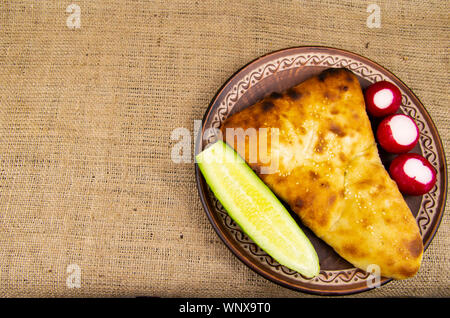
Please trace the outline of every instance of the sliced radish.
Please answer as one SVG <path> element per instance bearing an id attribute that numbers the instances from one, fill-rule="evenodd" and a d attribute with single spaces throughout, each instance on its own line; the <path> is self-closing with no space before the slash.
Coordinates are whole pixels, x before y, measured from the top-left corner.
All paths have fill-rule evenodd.
<path id="1" fill-rule="evenodd" d="M 430 191 L 436 183 L 436 171 L 427 159 L 418 154 L 409 153 L 400 155 L 393 160 L 390 166 L 389 171 L 391 176 L 398 186 L 399 190 L 403 193 L 411 195 L 421 195 Z"/>
<path id="2" fill-rule="evenodd" d="M 412 118 L 403 114 L 394 114 L 383 119 L 379 125 L 376 133 L 378 141 L 382 148 L 391 153 L 402 153 L 410 151 L 417 143 L 420 135 L 418 127 Z"/>
<path id="3" fill-rule="evenodd" d="M 399 108 L 401 103 L 401 93 L 399 89 L 395 85 L 390 82 L 386 81 L 381 81 L 373 84 L 368 87 L 365 92 L 365 100 L 366 106 L 368 113 L 376 117 L 381 117 L 396 113 Z"/>

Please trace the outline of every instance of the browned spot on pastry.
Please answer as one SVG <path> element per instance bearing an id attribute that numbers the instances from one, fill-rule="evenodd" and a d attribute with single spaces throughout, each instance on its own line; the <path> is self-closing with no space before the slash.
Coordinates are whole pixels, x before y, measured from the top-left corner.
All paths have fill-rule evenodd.
<path id="1" fill-rule="evenodd" d="M 370 224 L 370 222 L 365 218 L 363 218 L 358 222 L 361 223 L 362 226 L 367 228 Z"/>
<path id="2" fill-rule="evenodd" d="M 291 98 L 291 99 L 295 101 L 296 100 L 300 99 L 302 97 L 302 93 L 301 93 L 297 91 L 293 88 L 291 88 L 286 91 L 287 96 Z"/>
<path id="3" fill-rule="evenodd" d="M 301 198 L 297 198 L 294 203 L 295 207 L 299 209 L 302 209 L 305 203 L 304 202 Z"/>
<path id="4" fill-rule="evenodd" d="M 348 243 L 343 245 L 342 249 L 344 253 L 353 257 L 364 257 L 366 254 L 363 250 L 354 244 L 350 243 Z"/>
<path id="5" fill-rule="evenodd" d="M 320 187 L 325 188 L 329 188 L 330 186 L 328 182 L 322 182 L 321 184 L 320 182 Z"/>
<path id="6" fill-rule="evenodd" d="M 330 91 L 326 91 L 323 95 L 325 98 L 332 101 L 337 100 L 338 96 L 334 93 Z"/>
<path id="7" fill-rule="evenodd" d="M 362 187 L 363 186 L 372 186 L 374 182 L 373 181 L 372 179 L 364 179 L 360 180 L 356 183 L 357 185 Z"/>
<path id="8" fill-rule="evenodd" d="M 398 273 L 403 276 L 406 277 L 411 277 L 415 275 L 418 269 L 417 267 L 407 266 L 400 266 L 398 269 Z"/>
<path id="9" fill-rule="evenodd" d="M 329 218 L 328 217 L 325 213 L 323 213 L 319 215 L 318 214 L 317 221 L 320 226 L 326 226 L 328 222 Z"/>
<path id="10" fill-rule="evenodd" d="M 346 78 L 346 81 L 350 83 L 353 83 L 354 78 L 349 73 Z"/>
<path id="11" fill-rule="evenodd" d="M 309 173 L 310 177 L 314 180 L 317 180 L 319 178 L 319 174 L 313 171 L 309 171 Z"/>
<path id="12" fill-rule="evenodd" d="M 345 136 L 345 132 L 342 130 L 340 126 L 333 122 L 332 122 L 329 127 L 330 131 L 339 136 L 339 137 L 343 137 Z"/>
<path id="13" fill-rule="evenodd" d="M 336 201 L 337 197 L 336 194 L 333 194 L 329 197 L 328 202 L 328 203 L 330 206 L 334 204 L 333 203 Z"/>
<path id="14" fill-rule="evenodd" d="M 324 139 L 322 134 L 319 134 L 319 137 L 316 143 L 314 150 L 317 153 L 323 153 L 323 151 L 326 145 L 326 140 Z"/>
<path id="15" fill-rule="evenodd" d="M 251 164 L 251 168 L 256 174 L 260 174 L 261 171 L 261 167 L 255 164 L 253 164 L 252 166 Z"/>
<path id="16" fill-rule="evenodd" d="M 387 224 L 389 224 L 393 222 L 392 218 L 388 215 L 385 215 L 383 218 L 384 222 Z M 386 213 L 385 211 L 384 213 Z"/>
<path id="17" fill-rule="evenodd" d="M 276 99 L 274 100 L 279 99 L 283 97 L 283 95 L 277 92 L 274 92 L 270 94 L 270 98 L 274 99 Z"/>
<path id="18" fill-rule="evenodd" d="M 241 127 L 246 128 L 244 127 L 248 127 L 250 123 L 248 118 L 245 118 L 241 120 Z"/>
<path id="19" fill-rule="evenodd" d="M 344 153 L 342 152 L 340 152 L 339 155 L 339 157 L 342 162 L 346 162 L 348 160 Z"/>
<path id="20" fill-rule="evenodd" d="M 331 115 L 332 114 L 334 115 L 339 114 L 339 110 L 337 108 L 333 108 L 331 111 Z"/>
<path id="21" fill-rule="evenodd" d="M 302 126 L 300 127 L 299 128 L 299 132 L 301 135 L 305 135 L 307 133 L 306 129 Z"/>
<path id="22" fill-rule="evenodd" d="M 268 111 L 274 107 L 275 106 L 273 102 L 267 100 L 262 103 L 262 107 L 263 111 L 267 112 Z"/>
<path id="23" fill-rule="evenodd" d="M 342 71 L 342 69 L 338 68 L 330 68 L 326 70 L 325 70 L 318 75 L 318 77 L 319 81 L 324 82 L 326 78 L 330 76 L 331 75 L 336 74 Z"/>
<path id="24" fill-rule="evenodd" d="M 270 176 L 273 181 L 274 185 L 275 184 L 281 185 L 284 184 L 285 180 L 283 177 L 277 174 L 270 174 L 266 176 Z"/>
<path id="25" fill-rule="evenodd" d="M 406 247 L 412 256 L 416 258 L 417 257 L 421 255 L 423 248 L 423 244 L 421 238 L 418 236 L 417 236 L 412 240 L 410 241 L 405 243 Z"/>
<path id="26" fill-rule="evenodd" d="M 340 87 L 339 85 L 339 90 L 342 91 L 348 91 L 349 87 L 346 85 L 341 85 Z"/>

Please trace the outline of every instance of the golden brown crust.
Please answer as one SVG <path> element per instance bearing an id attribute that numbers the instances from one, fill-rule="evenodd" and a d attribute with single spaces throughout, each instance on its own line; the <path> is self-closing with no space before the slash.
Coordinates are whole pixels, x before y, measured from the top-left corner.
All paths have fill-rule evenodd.
<path id="1" fill-rule="evenodd" d="M 284 92 L 273 93 L 257 103 L 228 118 L 221 127 L 224 139 L 240 153 L 266 184 L 298 214 L 304 224 L 331 246 L 344 258 L 356 266 L 365 269 L 371 264 L 379 265 L 383 276 L 401 279 L 413 276 L 419 268 L 423 251 L 422 241 L 416 222 L 398 189 L 382 165 L 377 150 L 370 122 L 366 113 L 363 95 L 357 78 L 347 69 L 329 69 Z M 238 136 L 227 134 L 227 128 L 241 128 L 245 135 Z M 263 141 L 268 144 L 267 151 L 259 151 L 256 160 L 253 153 Z M 279 128 L 278 142 L 272 141 L 270 128 Z M 277 168 L 269 173 L 260 173 L 264 167 L 272 166 L 275 161 Z M 267 140 L 262 139 L 259 128 L 267 128 Z M 245 147 L 239 148 L 238 143 L 246 140 Z M 256 139 L 250 133 L 251 129 L 256 130 Z M 251 140 L 257 140 L 256 145 L 251 146 Z"/>

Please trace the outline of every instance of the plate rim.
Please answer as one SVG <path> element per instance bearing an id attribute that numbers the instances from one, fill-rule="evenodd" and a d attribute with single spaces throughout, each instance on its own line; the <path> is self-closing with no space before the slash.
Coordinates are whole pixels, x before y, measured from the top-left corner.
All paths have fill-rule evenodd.
<path id="1" fill-rule="evenodd" d="M 426 121 L 429 125 L 430 130 L 436 145 L 436 151 L 442 159 L 443 171 L 446 173 L 442 173 L 444 190 L 443 193 L 442 205 L 438 211 L 439 216 L 435 223 L 434 227 L 429 232 L 428 239 L 424 244 L 424 252 L 428 248 L 435 236 L 442 220 L 444 214 L 447 197 L 448 184 L 447 163 L 445 152 L 441 138 L 436 126 L 427 109 L 416 95 L 404 82 L 388 69 L 369 58 L 353 52 L 344 49 L 327 46 L 316 45 L 312 46 L 307 45 L 305 46 L 294 46 L 281 49 L 266 53 L 250 61 L 241 67 L 228 77 L 214 95 L 203 115 L 200 133 L 196 136 L 194 154 L 198 154 L 202 147 L 202 137 L 205 123 L 211 111 L 213 106 L 226 87 L 241 73 L 254 64 L 271 56 L 275 56 L 281 53 L 300 50 L 320 50 L 328 51 L 327 53 L 337 54 L 341 53 L 355 57 L 360 60 L 369 62 L 388 73 L 388 75 L 403 84 L 408 90 L 414 100 L 414 104 L 419 104 Z M 375 288 L 367 286 L 359 288 L 332 290 L 325 290 L 301 286 L 289 283 L 288 281 L 279 279 L 258 267 L 245 255 L 238 250 L 222 231 L 212 215 L 212 208 L 204 195 L 207 191 L 207 183 L 200 171 L 197 163 L 194 159 L 194 164 L 197 189 L 204 210 L 208 218 L 216 233 L 231 252 L 243 263 L 255 272 L 272 282 L 295 291 L 309 294 L 325 296 L 337 296 L 350 295 L 365 292 Z M 393 278 L 386 278 L 382 277 L 379 287 L 391 282 Z"/>

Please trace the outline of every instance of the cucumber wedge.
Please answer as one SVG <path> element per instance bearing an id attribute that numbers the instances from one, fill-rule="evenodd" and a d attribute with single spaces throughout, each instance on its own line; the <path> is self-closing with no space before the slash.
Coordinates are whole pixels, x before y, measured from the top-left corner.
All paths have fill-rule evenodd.
<path id="1" fill-rule="evenodd" d="M 197 163 L 207 183 L 217 198 L 227 211 L 230 216 L 256 244 L 281 264 L 309 278 L 319 275 L 319 262 L 317 254 L 312 244 L 286 209 L 272 192 L 234 150 L 224 142 L 218 141 L 196 156 Z"/>

